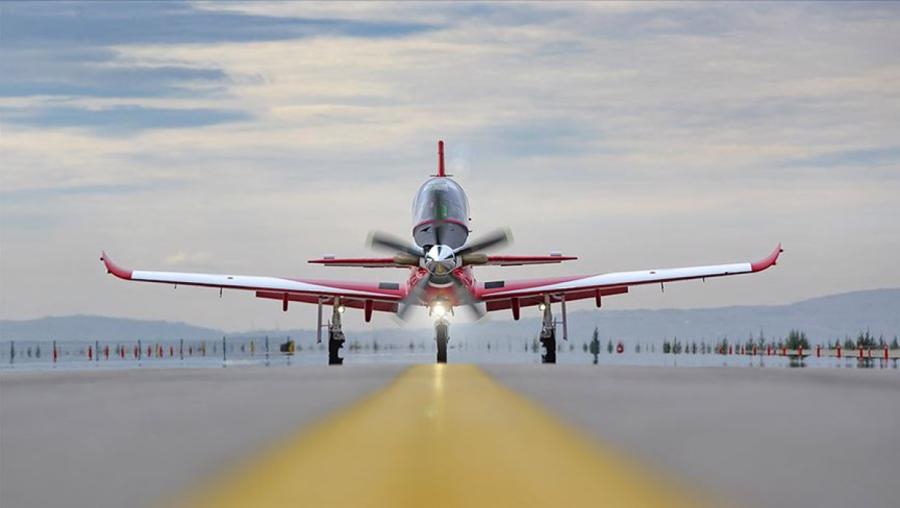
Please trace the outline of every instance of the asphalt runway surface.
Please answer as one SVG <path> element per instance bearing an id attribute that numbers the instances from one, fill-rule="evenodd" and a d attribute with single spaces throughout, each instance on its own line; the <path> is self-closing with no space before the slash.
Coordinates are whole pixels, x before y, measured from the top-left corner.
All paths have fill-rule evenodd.
<path id="1" fill-rule="evenodd" d="M 273 499 L 311 500 L 316 486 L 329 486 L 324 492 L 358 495 L 370 505 L 403 504 L 383 496 L 407 489 L 418 495 L 402 499 L 421 502 L 439 488 L 444 505 L 485 503 L 487 493 L 501 500 L 526 493 L 537 507 L 542 499 L 560 499 L 583 487 L 586 495 L 601 495 L 611 504 L 667 505 L 691 505 L 670 490 L 696 494 L 719 504 L 754 507 L 896 506 L 900 495 L 900 376 L 895 370 L 501 365 L 433 367 L 378 364 L 335 367 L 306 366 L 211 369 L 131 369 L 98 371 L 0 372 L 0 507 L 143 507 L 177 504 L 200 506 L 222 503 L 180 503 L 201 485 L 221 486 L 227 499 L 252 499 L 306 479 L 311 488 L 296 488 Z M 468 483 L 480 486 L 460 498 L 448 489 L 465 490 Z M 457 483 L 428 483 L 431 476 L 458 479 Z M 587 505 L 597 504 L 597 497 L 574 497 Z M 397 475 L 412 480 L 394 486 Z M 259 459 L 274 450 L 282 455 Z M 324 496 L 314 505 L 330 504 Z M 239 482 L 232 471 L 242 470 Z"/>

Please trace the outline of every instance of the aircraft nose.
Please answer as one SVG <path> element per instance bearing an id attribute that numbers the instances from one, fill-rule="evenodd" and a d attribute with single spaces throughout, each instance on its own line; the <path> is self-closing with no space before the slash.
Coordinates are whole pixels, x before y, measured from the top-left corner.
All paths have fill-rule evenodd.
<path id="1" fill-rule="evenodd" d="M 428 251 L 428 267 L 431 272 L 437 275 L 444 275 L 452 271 L 456 266 L 454 251 L 446 245 L 435 245 Z"/>

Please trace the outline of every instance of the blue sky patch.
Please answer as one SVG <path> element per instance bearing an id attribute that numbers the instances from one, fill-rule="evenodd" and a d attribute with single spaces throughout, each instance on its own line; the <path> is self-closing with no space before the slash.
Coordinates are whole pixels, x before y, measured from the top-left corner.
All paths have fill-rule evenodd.
<path id="1" fill-rule="evenodd" d="M 252 116 L 242 111 L 196 108 L 188 109 L 154 108 L 130 106 L 117 106 L 99 109 L 90 109 L 70 106 L 50 107 L 22 110 L 3 109 L 4 121 L 28 126 L 57 128 L 78 127 L 89 128 L 103 135 L 125 135 L 132 134 L 148 129 L 181 128 L 199 127 L 250 120 Z"/>

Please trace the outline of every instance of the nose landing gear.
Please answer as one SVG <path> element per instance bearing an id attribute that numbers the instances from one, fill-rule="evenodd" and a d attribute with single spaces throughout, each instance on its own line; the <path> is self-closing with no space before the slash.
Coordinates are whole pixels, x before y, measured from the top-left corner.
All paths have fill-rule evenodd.
<path id="1" fill-rule="evenodd" d="M 440 318 L 435 323 L 435 338 L 437 349 L 437 356 L 436 361 L 440 364 L 447 363 L 447 347 L 449 340 L 449 324 L 447 320 Z"/>

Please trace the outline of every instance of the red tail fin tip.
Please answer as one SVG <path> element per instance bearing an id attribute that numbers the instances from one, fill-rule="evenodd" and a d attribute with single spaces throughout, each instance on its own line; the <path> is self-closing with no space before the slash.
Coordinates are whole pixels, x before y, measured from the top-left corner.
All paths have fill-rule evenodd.
<path id="1" fill-rule="evenodd" d="M 445 172 L 444 157 L 444 144 L 443 140 L 438 140 L 438 153 L 439 159 L 438 172 L 438 176 L 442 177 L 446 176 Z"/>

